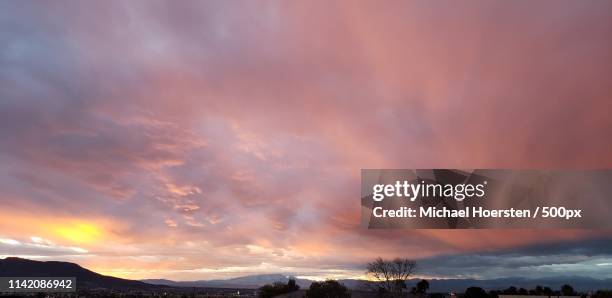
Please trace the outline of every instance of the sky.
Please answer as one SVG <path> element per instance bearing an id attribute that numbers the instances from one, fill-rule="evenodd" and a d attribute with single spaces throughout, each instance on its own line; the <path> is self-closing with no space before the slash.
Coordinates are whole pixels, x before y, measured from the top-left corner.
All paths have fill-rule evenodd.
<path id="1" fill-rule="evenodd" d="M 612 278 L 612 230 L 368 230 L 360 226 L 360 168 L 513 168 L 582 169 L 612 168 L 612 2 L 608 1 L 241 1 L 59 1 L 0 1 L 0 257 L 17 256 L 33 259 L 71 261 L 101 273 L 127 278 L 212 279 L 264 273 L 282 273 L 317 279 L 363 277 L 365 264 L 377 257 L 408 257 L 418 261 L 417 276 L 447 278 L 548 277 L 566 275 Z"/>

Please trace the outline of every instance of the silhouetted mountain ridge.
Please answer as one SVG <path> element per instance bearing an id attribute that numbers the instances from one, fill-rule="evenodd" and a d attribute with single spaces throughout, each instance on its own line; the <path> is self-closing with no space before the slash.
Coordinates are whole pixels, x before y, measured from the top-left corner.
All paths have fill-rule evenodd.
<path id="1" fill-rule="evenodd" d="M 118 289 L 152 289 L 165 287 L 161 285 L 154 285 L 146 283 L 140 281 L 124 279 L 102 275 L 84 268 L 74 263 L 54 261 L 38 261 L 13 257 L 8 257 L 4 259 L 0 259 L 0 277 L 76 277 L 77 283 L 77 288 L 95 288 Z"/>
<path id="2" fill-rule="evenodd" d="M 92 289 L 97 288 L 125 290 L 129 289 L 152 290 L 161 289 L 169 287 L 198 287 L 205 288 L 252 289 L 276 282 L 286 283 L 290 278 L 295 279 L 300 288 L 308 288 L 313 280 L 296 278 L 290 275 L 276 274 L 249 275 L 235 278 L 191 281 L 175 281 L 163 279 L 151 279 L 140 281 L 124 279 L 98 274 L 73 263 L 54 261 L 38 261 L 13 257 L 0 259 L 0 277 L 77 277 L 77 288 L 87 288 Z M 463 292 L 467 287 L 476 286 L 489 290 L 504 289 L 513 286 L 531 289 L 538 285 L 559 289 L 564 284 L 569 283 L 577 290 L 582 292 L 601 289 L 612 289 L 612 279 L 599 279 L 576 276 L 569 276 L 565 277 L 556 277 L 529 279 L 530 278 L 514 277 L 483 280 L 471 279 L 429 279 L 430 285 L 430 292 L 446 292 L 450 291 Z M 363 289 L 366 284 L 371 282 L 353 279 L 342 279 L 338 281 L 353 289 Z M 415 285 L 420 279 L 412 279 L 407 282 L 409 288 Z"/>
<path id="3" fill-rule="evenodd" d="M 141 281 L 148 283 L 176 287 L 200 287 L 223 288 L 238 288 L 253 289 L 258 288 L 266 284 L 271 284 L 275 282 L 280 282 L 285 283 L 290 279 L 296 280 L 298 285 L 303 288 L 309 286 L 312 281 L 305 279 L 300 279 L 290 275 L 276 274 L 261 274 L 259 275 L 250 275 L 225 279 L 202 280 L 188 281 L 174 281 L 166 279 L 146 279 Z"/>
<path id="4" fill-rule="evenodd" d="M 442 293 L 451 291 L 458 292 L 462 292 L 467 288 L 473 286 L 481 287 L 488 290 L 498 290 L 505 289 L 511 286 L 522 287 L 528 289 L 534 288 L 538 285 L 550 287 L 557 290 L 564 284 L 570 284 L 577 290 L 586 292 L 590 290 L 605 289 L 612 289 L 612 279 L 597 279 L 586 277 L 569 276 L 567 277 L 560 277 L 540 278 L 532 279 L 517 277 L 477 280 L 479 279 L 428 279 L 430 283 L 430 292 Z M 208 287 L 231 288 L 257 288 L 267 284 L 278 282 L 286 283 L 289 278 L 295 279 L 297 284 L 303 289 L 309 287 L 313 280 L 296 278 L 289 275 L 275 274 L 266 274 L 264 275 L 252 275 L 235 278 L 220 280 L 174 281 L 165 279 L 153 279 L 143 280 L 143 282 L 154 284 L 166 285 L 176 287 Z M 373 282 L 355 279 L 340 279 L 339 282 L 352 289 L 364 289 Z M 415 286 L 420 279 L 411 279 L 407 281 L 408 288 Z"/>

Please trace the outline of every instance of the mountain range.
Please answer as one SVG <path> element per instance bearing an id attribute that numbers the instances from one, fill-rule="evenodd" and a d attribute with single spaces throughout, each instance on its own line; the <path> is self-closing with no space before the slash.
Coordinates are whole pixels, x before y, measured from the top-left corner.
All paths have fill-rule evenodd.
<path id="1" fill-rule="evenodd" d="M 532 289 L 539 285 L 543 286 L 547 286 L 555 290 L 560 289 L 562 285 L 569 284 L 579 291 L 586 292 L 590 290 L 607 289 L 612 289 L 612 279 L 598 279 L 573 276 L 575 277 L 558 277 L 531 279 L 516 277 L 492 279 L 481 280 L 475 279 L 429 279 L 430 288 L 430 292 L 445 293 L 452 291 L 455 292 L 462 292 L 467 288 L 472 286 L 481 287 L 487 290 L 499 290 L 514 286 L 518 288 Z M 279 274 L 267 274 L 263 275 L 253 275 L 221 280 L 176 281 L 161 279 L 154 279 L 142 280 L 143 282 L 160 285 L 165 285 L 175 287 L 210 287 L 233 288 L 257 288 L 267 284 L 278 282 L 286 283 L 290 279 L 295 279 L 297 284 L 302 288 L 308 288 L 314 280 L 296 278 L 291 276 Z M 357 290 L 367 288 L 368 281 L 352 279 L 341 279 L 338 281 L 351 289 Z M 421 279 L 409 279 L 407 283 L 408 288 L 412 288 Z"/>
<path id="2" fill-rule="evenodd" d="M 300 288 L 307 289 L 313 281 L 308 279 L 296 278 L 290 275 L 272 274 L 252 275 L 226 279 L 187 281 L 175 281 L 164 279 L 149 279 L 140 281 L 124 279 L 98 274 L 73 263 L 52 261 L 38 261 L 12 257 L 0 259 L 0 277 L 77 277 L 77 288 L 129 289 L 150 290 L 160 290 L 168 288 L 182 288 L 187 287 L 210 288 L 245 289 L 255 289 L 264 285 L 279 282 L 285 283 L 290 279 L 295 279 Z M 482 280 L 472 279 L 429 279 L 430 287 L 430 292 L 436 292 L 440 293 L 452 291 L 457 292 L 462 292 L 467 288 L 473 286 L 481 287 L 488 290 L 503 289 L 513 286 L 531 289 L 538 285 L 547 286 L 553 289 L 559 289 L 564 284 L 570 284 L 577 290 L 582 292 L 601 289 L 612 289 L 612 279 L 597 279 L 585 277 L 556 277 L 533 279 L 511 277 L 505 278 Z M 352 289 L 363 289 L 367 281 L 351 279 L 343 279 L 338 281 Z M 420 280 L 412 279 L 407 282 L 409 289 Z"/>

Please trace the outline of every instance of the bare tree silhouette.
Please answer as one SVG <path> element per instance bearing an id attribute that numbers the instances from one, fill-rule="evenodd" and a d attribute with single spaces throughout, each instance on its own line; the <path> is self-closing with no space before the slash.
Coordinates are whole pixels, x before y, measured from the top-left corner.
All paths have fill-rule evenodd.
<path id="1" fill-rule="evenodd" d="M 367 270 L 366 274 L 373 278 L 377 281 L 376 285 L 380 291 L 392 294 L 401 294 L 406 288 L 406 281 L 416 269 L 416 261 L 405 258 L 397 258 L 390 260 L 379 258 L 367 264 Z"/>

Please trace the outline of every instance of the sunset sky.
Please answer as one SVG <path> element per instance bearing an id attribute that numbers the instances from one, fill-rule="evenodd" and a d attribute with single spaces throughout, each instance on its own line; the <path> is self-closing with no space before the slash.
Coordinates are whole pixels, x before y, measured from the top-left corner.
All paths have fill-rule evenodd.
<path id="1" fill-rule="evenodd" d="M 418 276 L 451 278 L 546 277 L 568 274 L 612 279 L 612 230 L 367 230 L 360 226 L 360 168 L 530 168 L 573 169 L 612 168 L 612 1 L 252 1 L 0 1 L 0 257 L 17 256 L 33 259 L 71 261 L 101 273 L 128 278 L 211 279 L 263 273 L 283 273 L 312 278 L 361 278 L 365 263 L 376 257 L 403 256 L 419 260 Z"/>

